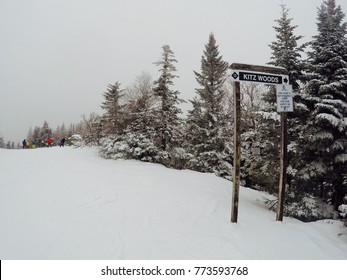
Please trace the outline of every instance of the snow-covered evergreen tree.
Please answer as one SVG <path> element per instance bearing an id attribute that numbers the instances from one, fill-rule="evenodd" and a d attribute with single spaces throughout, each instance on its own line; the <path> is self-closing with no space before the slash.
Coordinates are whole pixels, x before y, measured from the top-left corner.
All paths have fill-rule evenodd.
<path id="1" fill-rule="evenodd" d="M 257 144 L 262 150 L 262 156 L 257 158 L 251 165 L 253 166 L 252 172 L 254 183 L 258 184 L 261 188 L 271 192 L 277 193 L 278 189 L 279 171 L 280 129 L 279 115 L 276 111 L 276 90 L 271 86 L 264 95 L 263 99 L 264 103 L 258 115 L 258 125 L 256 133 Z M 289 10 L 285 5 L 281 5 L 281 17 L 275 20 L 276 24 L 274 27 L 276 34 L 276 40 L 269 45 L 271 49 L 272 55 L 269 64 L 287 69 L 289 76 L 289 82 L 292 87 L 294 92 L 298 94 L 300 87 L 300 82 L 303 76 L 304 64 L 301 59 L 301 55 L 306 45 L 297 43 L 304 37 L 294 34 L 297 26 L 292 24 L 292 20 L 289 16 Z M 289 161 L 289 165 L 288 170 L 290 171 L 298 167 L 295 148 L 298 138 L 298 134 L 302 132 L 302 128 L 298 124 L 298 120 L 301 116 L 300 112 L 296 112 L 288 114 L 289 130 L 288 128 L 289 147 L 288 151 Z M 287 196 L 294 189 L 296 193 L 300 191 L 291 185 L 291 189 L 287 191 Z M 290 183 L 294 172 L 289 172 L 287 182 Z"/>
<path id="2" fill-rule="evenodd" d="M 224 84 L 226 80 L 228 65 L 219 53 L 214 34 L 212 32 L 209 36 L 209 40 L 205 47 L 201 61 L 201 72 L 194 71 L 199 86 L 196 90 L 197 95 L 191 102 L 193 106 L 192 110 L 188 112 L 186 130 L 186 140 L 185 145 L 187 150 L 193 156 L 189 163 L 190 168 L 204 172 L 215 172 L 217 175 L 230 178 L 232 169 L 231 165 L 232 159 L 230 146 L 231 140 L 231 135 L 227 135 L 226 131 L 226 115 L 223 107 L 223 103 L 225 96 Z"/>
<path id="3" fill-rule="evenodd" d="M 103 95 L 105 99 L 102 103 L 101 107 L 106 111 L 102 118 L 103 132 L 105 136 L 121 134 L 123 130 L 124 126 L 124 111 L 123 113 L 124 104 L 122 104 L 121 100 L 124 95 L 124 90 L 120 88 L 122 86 L 118 81 L 114 84 L 108 86 L 107 91 Z"/>
<path id="4" fill-rule="evenodd" d="M 319 7 L 317 21 L 318 34 L 314 37 L 310 44 L 311 50 L 308 54 L 308 68 L 307 83 L 304 90 L 303 101 L 310 114 L 306 131 L 307 140 L 303 156 L 308 165 L 303 171 L 307 176 L 307 191 L 325 197 L 331 197 L 336 210 L 343 202 L 343 198 L 347 191 L 347 186 L 344 179 L 346 175 L 347 165 L 347 64 L 347 25 L 343 21 L 345 16 L 340 6 L 337 6 L 335 0 L 327 0 Z"/>
<path id="5" fill-rule="evenodd" d="M 117 147 L 115 146 L 122 138 L 126 124 L 125 125 L 125 120 L 126 116 L 124 111 L 125 105 L 123 100 L 125 95 L 124 91 L 126 90 L 120 88 L 121 84 L 117 81 L 114 85 L 109 85 L 107 90 L 104 94 L 105 101 L 102 103 L 101 107 L 106 111 L 101 118 L 100 123 L 101 128 L 100 139 L 101 148 L 100 151 L 101 156 L 108 158 L 122 158 L 122 155 L 117 156 L 118 154 Z"/>
<path id="6" fill-rule="evenodd" d="M 47 145 L 47 138 L 53 136 L 52 130 L 47 122 L 48 121 L 44 121 L 43 125 L 40 130 L 39 139 L 39 141 L 37 141 L 43 146 Z"/>
<path id="7" fill-rule="evenodd" d="M 289 82 L 295 92 L 300 88 L 299 81 L 302 80 L 303 74 L 304 64 L 301 59 L 301 54 L 304 50 L 306 44 L 300 45 L 298 43 L 303 37 L 294 33 L 297 26 L 292 24 L 292 19 L 288 17 L 289 10 L 285 5 L 281 5 L 282 10 L 280 18 L 274 21 L 278 24 L 274 28 L 276 32 L 276 39 L 278 40 L 272 42 L 270 46 L 272 53 L 271 60 L 269 64 L 272 65 L 282 67 L 288 70 L 289 76 Z"/>
<path id="8" fill-rule="evenodd" d="M 241 86 L 241 130 L 242 148 L 241 177 L 244 181 L 245 186 L 261 190 L 265 190 L 271 193 L 277 191 L 278 180 L 277 176 L 278 172 L 279 141 L 278 137 L 279 131 L 279 115 L 274 111 L 275 103 L 263 98 L 270 96 L 269 90 L 266 86 L 262 86 L 258 84 L 245 84 Z"/>
<path id="9" fill-rule="evenodd" d="M 261 106 L 258 110 L 257 126 L 252 135 L 253 139 L 252 147 L 255 146 L 261 149 L 261 156 L 251 155 L 250 160 L 249 179 L 251 184 L 264 190 L 274 193 L 278 193 L 279 167 L 280 133 L 280 120 L 279 115 L 276 111 L 276 91 L 272 85 L 262 95 L 263 102 Z M 276 40 L 269 45 L 271 49 L 272 55 L 269 64 L 287 69 L 289 74 L 289 82 L 295 91 L 299 90 L 300 84 L 299 82 L 302 76 L 303 64 L 300 58 L 305 45 L 299 45 L 298 42 L 303 37 L 295 35 L 295 30 L 297 27 L 292 24 L 292 20 L 288 15 L 289 11 L 285 5 L 281 5 L 281 17 L 275 20 L 276 24 L 274 27 L 276 34 Z"/>
<path id="10" fill-rule="evenodd" d="M 168 45 L 164 45 L 161 59 L 154 63 L 155 65 L 159 67 L 160 76 L 154 83 L 153 94 L 159 100 L 158 105 L 153 111 L 154 117 L 153 121 L 154 129 L 152 138 L 155 144 L 161 152 L 160 153 L 160 162 L 166 165 L 171 165 L 171 152 L 179 145 L 182 140 L 182 120 L 179 116 L 182 112 L 178 105 L 184 101 L 179 98 L 179 91 L 172 89 L 174 79 L 178 77 L 175 73 L 177 71 L 175 66 L 176 60 L 173 52 Z"/>
<path id="11" fill-rule="evenodd" d="M 40 147 L 42 146 L 42 142 L 40 140 L 41 128 L 37 126 L 36 126 L 33 131 L 32 134 L 32 140 L 36 140 L 35 141 L 37 145 L 35 146 Z"/>
<path id="12" fill-rule="evenodd" d="M 256 128 L 253 132 L 251 130 L 243 133 L 243 139 L 246 135 L 253 140 L 247 147 L 244 147 L 246 152 L 250 154 L 249 158 L 245 158 L 245 165 L 250 167 L 247 171 L 248 185 L 254 188 L 266 191 L 270 193 L 277 193 L 278 189 L 279 171 L 280 134 L 280 119 L 279 115 L 276 111 L 276 104 L 274 99 L 273 101 L 273 96 L 275 96 L 275 91 L 272 87 L 263 93 L 263 102 L 256 114 L 257 123 Z M 260 149 L 260 155 L 254 154 L 253 155 L 252 148 Z"/>
<path id="13" fill-rule="evenodd" d="M 116 141 L 112 141 L 108 140 L 104 141 L 104 146 L 102 150 L 106 157 L 117 158 L 134 159 L 151 162 L 156 162 L 158 155 L 158 148 L 153 144 L 152 136 L 154 133 L 154 126 L 155 118 L 153 112 L 156 101 L 152 90 L 153 84 L 149 74 L 144 73 L 137 77 L 133 85 L 127 88 L 125 93 L 127 101 L 125 105 L 126 117 L 126 127 L 123 134 L 117 137 Z"/>

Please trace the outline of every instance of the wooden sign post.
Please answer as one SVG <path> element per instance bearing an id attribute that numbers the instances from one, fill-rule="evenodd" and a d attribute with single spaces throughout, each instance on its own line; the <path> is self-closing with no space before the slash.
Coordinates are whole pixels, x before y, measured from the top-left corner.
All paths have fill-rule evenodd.
<path id="1" fill-rule="evenodd" d="M 287 164 L 288 160 L 287 153 L 287 144 L 288 140 L 287 131 L 287 112 L 293 112 L 293 105 L 292 90 L 291 86 L 287 85 L 281 85 L 277 87 L 276 91 L 277 103 L 277 110 L 280 114 L 281 128 L 281 143 L 280 148 L 281 146 L 280 157 L 280 172 L 279 187 L 278 204 L 276 216 L 276 221 L 283 221 L 283 213 L 285 194 L 285 188 L 287 180 Z"/>
<path id="2" fill-rule="evenodd" d="M 234 150 L 233 183 L 232 195 L 231 218 L 231 223 L 237 223 L 238 217 L 239 196 L 240 180 L 241 145 L 241 114 L 240 81 L 244 82 L 261 83 L 272 85 L 281 85 L 289 83 L 288 76 L 288 71 L 284 68 L 263 66 L 235 63 L 230 65 L 231 73 L 231 77 L 233 78 L 234 100 Z M 286 184 L 286 163 L 287 139 L 287 126 L 286 113 L 281 113 L 281 130 L 283 134 L 281 144 L 281 168 L 279 194 L 278 216 L 281 217 L 281 212 L 283 218 L 283 208 L 284 188 Z"/>
<path id="3" fill-rule="evenodd" d="M 283 221 L 283 210 L 284 206 L 285 190 L 287 175 L 287 116 L 285 112 L 281 112 L 280 114 L 281 126 L 281 140 L 280 161 L 280 173 L 279 186 L 278 205 L 276 215 L 276 221 Z"/>
<path id="4" fill-rule="evenodd" d="M 234 149 L 233 172 L 233 179 L 232 200 L 231 223 L 237 223 L 238 215 L 239 192 L 240 184 L 240 168 L 241 146 L 241 108 L 240 95 L 241 97 L 240 90 L 240 82 L 237 81 L 233 82 L 234 100 Z"/>

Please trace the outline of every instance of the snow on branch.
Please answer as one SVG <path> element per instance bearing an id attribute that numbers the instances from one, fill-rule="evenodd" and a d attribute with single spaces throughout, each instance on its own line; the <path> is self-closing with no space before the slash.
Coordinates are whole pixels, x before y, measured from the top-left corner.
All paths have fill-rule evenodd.
<path id="1" fill-rule="evenodd" d="M 339 119 L 334 116 L 330 114 L 324 113 L 320 113 L 322 114 L 318 114 L 315 119 L 317 120 L 315 121 L 327 121 L 334 127 L 338 127 L 340 122 L 340 119 Z"/>

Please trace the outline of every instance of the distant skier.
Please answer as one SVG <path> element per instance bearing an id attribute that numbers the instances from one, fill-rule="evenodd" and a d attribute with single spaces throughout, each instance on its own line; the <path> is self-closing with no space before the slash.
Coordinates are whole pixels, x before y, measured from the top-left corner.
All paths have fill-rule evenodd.
<path id="1" fill-rule="evenodd" d="M 60 147 L 64 147 L 65 142 L 65 138 L 63 137 L 60 142 Z"/>
<path id="2" fill-rule="evenodd" d="M 52 147 L 53 140 L 49 137 L 48 137 L 47 141 L 48 147 Z"/>
<path id="3" fill-rule="evenodd" d="M 24 150 L 26 147 L 26 139 L 24 139 L 22 143 L 23 147 Z"/>
<path id="4" fill-rule="evenodd" d="M 34 149 L 36 148 L 36 139 L 35 141 L 33 138 L 31 147 Z"/>

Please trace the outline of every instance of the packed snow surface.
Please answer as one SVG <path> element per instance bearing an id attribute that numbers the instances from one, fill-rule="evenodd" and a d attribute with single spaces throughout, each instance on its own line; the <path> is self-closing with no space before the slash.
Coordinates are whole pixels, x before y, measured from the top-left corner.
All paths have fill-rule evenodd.
<path id="1" fill-rule="evenodd" d="M 211 174 L 206 174 L 185 170 L 175 170 L 159 165 L 129 160 L 106 160 L 98 156 L 97 148 L 53 148 L 18 150 L 0 150 L 0 259 L 200 259 L 347 259 L 347 243 L 346 230 L 339 221 L 327 220 L 310 223 L 304 223 L 286 216 L 283 222 L 275 222 L 275 213 L 268 210 L 263 203 L 266 194 L 245 188 L 241 188 L 238 224 L 230 223 L 231 195 L 232 183 Z"/>

